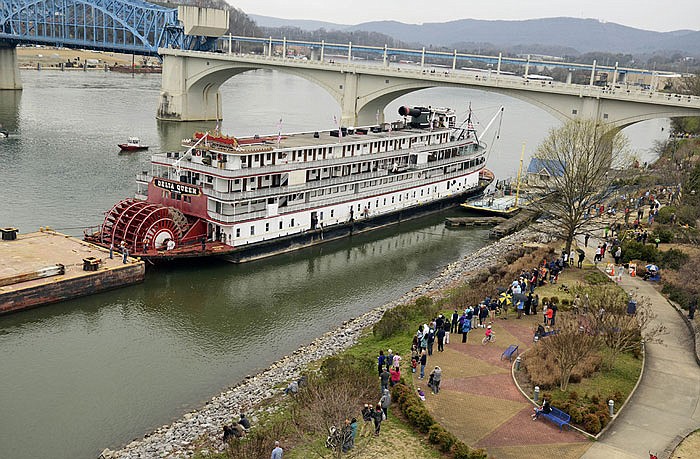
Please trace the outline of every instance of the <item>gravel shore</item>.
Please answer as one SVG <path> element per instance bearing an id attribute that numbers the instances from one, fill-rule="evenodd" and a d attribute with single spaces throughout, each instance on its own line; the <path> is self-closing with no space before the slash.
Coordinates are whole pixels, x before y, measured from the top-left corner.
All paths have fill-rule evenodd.
<path id="1" fill-rule="evenodd" d="M 428 295 L 438 299 L 445 289 L 490 266 L 503 263 L 506 254 L 537 238 L 537 232 L 527 229 L 497 241 L 445 267 L 441 273 L 431 280 L 414 288 L 401 297 L 346 322 L 337 328 L 317 338 L 311 343 L 296 350 L 293 354 L 284 357 L 256 375 L 248 377 L 232 388 L 214 397 L 200 409 L 187 413 L 183 417 L 148 434 L 142 439 L 133 441 L 118 451 L 104 450 L 101 456 L 107 459 L 130 459 L 191 457 L 194 453 L 194 442 L 203 435 L 213 439 L 220 438 L 223 425 L 229 423 L 243 407 L 253 407 L 279 393 L 278 386 L 298 377 L 309 363 L 338 353 L 355 344 L 365 329 L 378 321 L 385 311 L 398 305 L 410 302 L 421 296 Z M 219 441 L 214 442 L 223 451 L 223 444 Z"/>

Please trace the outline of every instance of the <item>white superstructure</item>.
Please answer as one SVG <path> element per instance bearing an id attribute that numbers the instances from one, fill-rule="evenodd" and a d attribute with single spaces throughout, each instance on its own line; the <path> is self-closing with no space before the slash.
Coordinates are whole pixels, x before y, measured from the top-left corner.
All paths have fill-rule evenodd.
<path id="1" fill-rule="evenodd" d="M 198 217 L 207 222 L 207 239 L 239 247 L 314 230 L 327 230 L 335 225 L 376 219 L 384 215 L 475 192 L 479 185 L 479 172 L 485 164 L 485 147 L 478 140 L 470 122 L 458 127 L 454 111 L 446 108 L 401 107 L 402 120 L 377 126 L 317 132 L 309 132 L 266 137 L 233 138 L 214 133 L 199 134 L 182 142 L 189 149 L 184 153 L 165 153 L 152 155 L 152 170 L 139 176 L 137 198 L 179 209 L 187 218 Z"/>

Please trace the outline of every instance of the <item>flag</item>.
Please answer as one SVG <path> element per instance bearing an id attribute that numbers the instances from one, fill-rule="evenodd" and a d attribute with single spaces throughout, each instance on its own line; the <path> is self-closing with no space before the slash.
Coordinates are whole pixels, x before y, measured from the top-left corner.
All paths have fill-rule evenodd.
<path id="1" fill-rule="evenodd" d="M 277 146 L 279 149 L 279 147 L 281 140 L 281 136 L 282 118 L 280 118 L 279 120 L 278 129 Z"/>

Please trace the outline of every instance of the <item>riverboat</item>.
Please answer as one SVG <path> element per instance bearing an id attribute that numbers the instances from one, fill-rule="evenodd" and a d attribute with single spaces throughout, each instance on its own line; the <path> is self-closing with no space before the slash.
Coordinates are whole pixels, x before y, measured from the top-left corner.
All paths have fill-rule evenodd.
<path id="1" fill-rule="evenodd" d="M 142 144 L 140 139 L 136 137 L 129 137 L 126 143 L 118 144 L 119 148 L 123 151 L 138 151 L 147 150 L 150 146 Z"/>
<path id="2" fill-rule="evenodd" d="M 105 247 L 125 247 L 129 254 L 156 262 L 195 257 L 218 256 L 233 262 L 242 262 L 291 251 L 397 223 L 459 204 L 467 197 L 480 194 L 494 178 L 485 168 L 487 147 L 476 134 L 470 117 L 458 126 L 455 111 L 449 108 L 419 107 L 400 107 L 398 121 L 371 126 L 268 136 L 235 137 L 224 135 L 218 131 L 198 133 L 182 142 L 185 152 L 168 152 L 152 155 L 151 170 L 138 175 L 136 197 L 121 201 L 108 211 L 100 228 L 86 230 L 85 239 Z M 487 130 L 502 112 L 501 107 L 488 125 Z"/>

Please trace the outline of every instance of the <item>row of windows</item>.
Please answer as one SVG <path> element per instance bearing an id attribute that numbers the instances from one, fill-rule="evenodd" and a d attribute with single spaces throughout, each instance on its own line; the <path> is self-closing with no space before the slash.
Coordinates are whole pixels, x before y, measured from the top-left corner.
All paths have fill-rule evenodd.
<path id="1" fill-rule="evenodd" d="M 431 195 L 431 190 L 429 187 L 425 189 L 421 189 L 419 195 L 417 190 L 410 192 L 402 193 L 397 196 L 392 196 L 390 199 L 386 197 L 382 198 L 377 198 L 374 203 L 374 208 L 380 208 L 380 199 L 384 207 L 389 203 L 394 204 L 403 200 L 408 200 L 410 195 L 414 200 L 417 196 Z M 357 213 L 358 212 L 362 211 L 364 215 L 369 215 L 369 212 L 372 208 L 372 201 L 367 201 L 362 209 L 363 204 L 359 202 L 356 206 Z M 448 190 L 452 185 L 456 185 L 457 181 L 453 179 L 451 182 L 447 182 L 446 187 Z M 250 225 L 250 236 L 255 236 L 255 225 Z M 240 239 L 241 233 L 241 229 L 236 227 L 236 237 Z M 295 223 L 295 219 L 291 217 L 289 225 L 290 228 L 294 227 Z M 270 224 L 268 221 L 265 225 L 265 232 L 270 232 Z M 432 186 L 432 193 L 437 193 L 438 186 Z M 279 230 L 283 230 L 283 221 L 279 220 Z M 319 212 L 320 220 L 323 221 L 324 217 L 324 212 Z M 334 218 L 334 211 L 333 208 L 330 212 L 330 218 Z M 464 179 L 464 184 L 466 184 L 466 179 Z M 350 208 L 352 212 L 354 209 Z"/>

